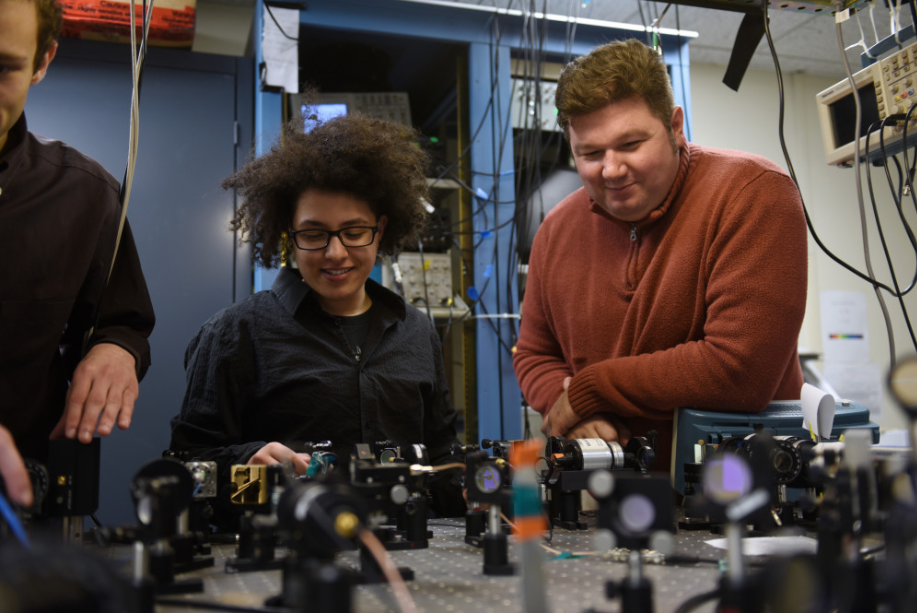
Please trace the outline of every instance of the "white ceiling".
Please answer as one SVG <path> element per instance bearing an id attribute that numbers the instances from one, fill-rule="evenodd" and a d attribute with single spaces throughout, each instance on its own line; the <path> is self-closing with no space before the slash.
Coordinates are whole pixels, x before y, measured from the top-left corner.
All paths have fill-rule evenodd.
<path id="1" fill-rule="evenodd" d="M 578 18 L 636 25 L 650 25 L 663 13 L 658 27 L 673 30 L 678 29 L 696 32 L 699 36 L 689 42 L 690 62 L 727 65 L 744 13 L 714 8 L 702 8 L 695 5 L 730 6 L 750 5 L 760 9 L 766 0 L 682 0 L 677 4 L 647 0 L 405 0 L 412 2 L 477 5 L 475 9 L 494 7 L 516 11 L 527 10 Z M 787 75 L 796 72 L 842 78 L 845 74 L 837 38 L 834 16 L 830 14 L 831 0 L 778 0 L 777 6 L 769 9 L 771 31 L 782 71 Z M 198 29 L 194 50 L 240 55 L 246 53 L 247 36 L 255 0 L 198 0 Z M 843 23 L 841 29 L 845 47 L 857 44 L 862 38 L 869 47 L 892 34 L 891 13 L 882 0 L 842 0 L 846 6 L 857 7 L 856 14 Z M 774 65 L 766 39 L 761 39 L 751 63 L 751 67 L 773 71 Z M 862 66 L 860 58 L 863 48 L 859 46 L 846 51 L 851 68 L 855 72 Z M 908 25 L 912 22 L 909 8 L 905 5 L 899 12 L 899 22 Z"/>
<path id="2" fill-rule="evenodd" d="M 743 14 L 738 12 L 692 6 L 686 4 L 729 5 L 731 0 L 684 0 L 665 9 L 671 3 L 637 0 L 456 0 L 462 3 L 539 12 L 638 25 L 649 25 L 665 11 L 658 27 L 694 31 L 700 35 L 689 44 L 691 62 L 727 65 Z M 798 72 L 843 78 L 845 72 L 839 48 L 834 17 L 830 13 L 830 0 L 791 0 L 778 3 L 787 9 L 769 8 L 770 28 L 783 74 Z M 872 4 L 862 0 L 845 0 L 845 5 L 860 7 L 857 14 L 841 25 L 845 47 L 855 44 L 863 38 L 868 47 L 892 34 L 889 11 L 882 1 Z M 766 39 L 762 39 L 751 62 L 752 67 L 773 70 L 774 64 Z M 860 68 L 862 47 L 846 52 L 853 72 Z M 908 26 L 912 22 L 909 10 L 905 4 L 900 13 L 900 22 Z M 761 0 L 744 0 L 748 4 L 762 6 Z M 861 37 L 861 26 L 866 35 Z"/>

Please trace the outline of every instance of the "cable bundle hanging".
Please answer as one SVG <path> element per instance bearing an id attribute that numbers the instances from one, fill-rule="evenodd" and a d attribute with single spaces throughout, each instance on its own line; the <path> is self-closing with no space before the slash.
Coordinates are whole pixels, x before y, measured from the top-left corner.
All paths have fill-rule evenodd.
<path id="1" fill-rule="evenodd" d="M 121 183 L 119 194 L 119 200 L 121 204 L 121 215 L 109 269 L 99 299 L 96 304 L 91 327 L 87 330 L 83 342 L 83 354 L 87 351 L 99 319 L 102 301 L 114 268 L 125 224 L 135 169 L 139 137 L 139 100 L 142 81 L 142 73 L 148 46 L 148 34 L 153 10 L 153 0 L 143 0 L 141 19 L 141 38 L 139 50 L 137 46 L 135 4 L 132 0 L 130 4 L 131 62 L 132 76 L 132 95 L 130 113 L 128 154 L 124 177 Z"/>
<path id="2" fill-rule="evenodd" d="M 904 291 L 900 290 L 880 224 L 880 236 L 892 276 L 894 288 L 877 280 L 872 267 L 861 178 L 861 151 L 860 147 L 862 111 L 859 91 L 855 84 L 846 53 L 840 21 L 836 20 L 836 33 L 839 47 L 848 80 L 851 84 L 855 103 L 854 170 L 867 273 L 861 272 L 828 249 L 816 232 L 809 212 L 801 193 L 800 194 L 807 226 L 814 241 L 827 256 L 853 274 L 871 285 L 875 292 L 883 314 L 889 342 L 890 363 L 893 369 L 896 361 L 895 343 L 891 320 L 882 290 L 899 299 L 915 350 L 917 344 L 903 297 L 913 287 L 913 283 Z M 769 25 L 768 12 L 768 2 L 763 2 L 765 33 L 774 63 L 778 86 L 779 105 L 778 136 L 790 176 L 799 189 L 799 183 L 786 144 L 784 130 L 785 102 L 782 73 Z M 904 218 L 899 198 L 896 198 L 896 204 L 908 235 L 917 254 L 917 243 L 913 239 L 913 233 Z M 878 223 L 878 211 L 873 197 L 873 208 Z M 909 172 L 907 183 L 910 187 L 913 172 Z M 838 12 L 843 10 L 842 2 L 837 1 Z M 909 166 L 905 152 L 905 167 Z M 893 183 L 889 175 L 889 186 Z M 885 152 L 883 144 L 883 157 Z"/>

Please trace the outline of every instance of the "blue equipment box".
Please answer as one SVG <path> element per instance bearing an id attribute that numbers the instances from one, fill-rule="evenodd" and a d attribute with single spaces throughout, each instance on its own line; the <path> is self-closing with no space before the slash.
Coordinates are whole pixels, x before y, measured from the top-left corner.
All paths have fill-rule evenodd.
<path id="1" fill-rule="evenodd" d="M 684 464 L 695 462 L 695 446 L 700 440 L 707 444 L 718 444 L 727 438 L 738 436 L 746 436 L 755 432 L 758 424 L 775 436 L 796 436 L 808 438 L 812 435 L 803 425 L 801 400 L 773 401 L 760 413 L 737 413 L 701 410 L 690 408 L 678 408 L 675 413 L 673 428 L 672 466 L 670 472 L 674 489 L 680 494 L 685 492 Z M 879 425 L 870 421 L 868 408 L 856 402 L 844 400 L 836 402 L 836 410 L 830 440 L 836 441 L 847 429 L 864 428 L 871 430 L 874 445 L 880 441 Z"/>

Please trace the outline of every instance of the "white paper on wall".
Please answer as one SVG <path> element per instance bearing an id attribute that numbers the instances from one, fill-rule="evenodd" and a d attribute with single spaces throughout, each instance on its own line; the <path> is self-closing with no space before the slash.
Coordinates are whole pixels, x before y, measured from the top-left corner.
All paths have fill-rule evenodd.
<path id="1" fill-rule="evenodd" d="M 823 356 L 825 363 L 835 362 L 852 363 L 866 363 L 870 360 L 867 318 L 865 295 L 861 292 L 839 291 L 821 291 L 821 317 L 823 344 Z M 828 379 L 833 385 L 836 381 Z"/>
<path id="2" fill-rule="evenodd" d="M 262 52 L 266 66 L 262 75 L 264 85 L 284 88 L 286 93 L 299 93 L 298 65 L 298 38 L 300 18 L 300 11 L 296 9 L 269 8 L 265 7 L 263 11 Z"/>

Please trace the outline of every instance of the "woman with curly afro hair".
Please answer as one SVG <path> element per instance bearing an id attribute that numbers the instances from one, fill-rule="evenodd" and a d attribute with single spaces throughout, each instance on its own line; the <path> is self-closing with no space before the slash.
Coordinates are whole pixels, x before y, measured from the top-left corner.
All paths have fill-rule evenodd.
<path id="1" fill-rule="evenodd" d="M 304 133 L 301 122 L 289 125 L 269 153 L 253 161 L 223 182 L 244 200 L 231 226 L 253 245 L 255 257 L 266 268 L 282 264 L 282 243 L 287 240 L 296 267 L 283 265 L 270 290 L 260 292 L 212 316 L 188 346 L 185 357 L 187 388 L 180 414 L 172 420 L 172 449 L 187 458 L 217 461 L 224 501 L 228 498 L 230 467 L 235 464 L 271 464 L 291 462 L 298 475 L 307 472 L 312 442 L 330 441 L 340 464 L 345 464 L 356 444 L 389 441 L 398 446 L 425 444 L 432 464 L 452 462 L 456 414 L 448 394 L 440 339 L 429 319 L 400 296 L 369 278 L 378 255 L 395 253 L 404 246 L 414 244 L 424 222 L 427 156 L 416 144 L 417 133 L 407 127 L 355 114 L 327 121 Z M 465 510 L 459 475 L 447 475 L 429 486 L 430 503 L 440 515 L 461 515 Z"/>

